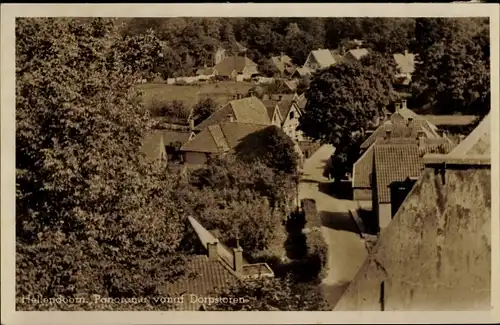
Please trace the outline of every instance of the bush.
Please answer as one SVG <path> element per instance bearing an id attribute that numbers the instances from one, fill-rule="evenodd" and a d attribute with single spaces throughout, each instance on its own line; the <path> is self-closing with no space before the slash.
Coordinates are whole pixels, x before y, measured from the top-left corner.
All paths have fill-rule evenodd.
<path id="1" fill-rule="evenodd" d="M 321 229 L 314 229 L 306 234 L 307 253 L 308 267 L 310 269 L 311 273 L 321 279 L 326 276 L 328 257 L 328 247 L 326 242 L 320 230 Z"/>
<path id="2" fill-rule="evenodd" d="M 322 224 L 320 216 L 317 210 L 317 208 L 315 200 L 311 199 L 305 199 L 301 200 L 301 206 L 304 216 L 306 222 L 305 227 L 308 228 L 320 227 Z"/>

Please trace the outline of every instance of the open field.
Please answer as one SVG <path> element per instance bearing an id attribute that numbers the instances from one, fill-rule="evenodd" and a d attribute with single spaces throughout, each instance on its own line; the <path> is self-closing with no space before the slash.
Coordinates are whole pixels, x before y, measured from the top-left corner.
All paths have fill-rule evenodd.
<path id="1" fill-rule="evenodd" d="M 154 102 L 158 103 L 169 102 L 176 100 L 183 101 L 186 107 L 191 108 L 200 98 L 210 97 L 220 105 L 224 104 L 231 100 L 236 93 L 243 94 L 249 93 L 247 91 L 255 85 L 249 82 L 222 81 L 218 83 L 204 83 L 196 85 L 171 85 L 159 83 L 152 83 L 137 85 L 137 88 L 143 92 L 143 99 L 146 106 L 150 105 Z"/>

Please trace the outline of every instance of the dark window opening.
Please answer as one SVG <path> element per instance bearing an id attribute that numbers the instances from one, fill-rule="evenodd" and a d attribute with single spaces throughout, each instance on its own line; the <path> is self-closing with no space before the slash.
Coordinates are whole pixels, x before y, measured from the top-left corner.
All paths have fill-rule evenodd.
<path id="1" fill-rule="evenodd" d="M 290 119 L 293 119 L 294 117 L 294 112 L 292 112 L 294 111 L 290 112 Z"/>

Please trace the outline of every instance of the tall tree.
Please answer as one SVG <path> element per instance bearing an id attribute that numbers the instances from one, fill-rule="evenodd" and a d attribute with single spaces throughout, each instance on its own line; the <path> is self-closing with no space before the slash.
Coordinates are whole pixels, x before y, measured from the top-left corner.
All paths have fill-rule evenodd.
<path id="1" fill-rule="evenodd" d="M 306 135 L 326 143 L 330 143 L 336 146 L 338 151 L 344 144 L 350 143 L 353 135 L 358 133 L 362 134 L 373 117 L 380 113 L 381 109 L 389 104 L 394 98 L 391 84 L 392 76 L 387 73 L 391 66 L 382 56 L 377 56 L 377 61 L 373 58 L 367 60 L 367 64 L 357 63 L 346 63 L 333 66 L 317 74 L 312 81 L 306 93 L 307 103 L 303 114 L 300 118 L 299 128 L 304 131 Z"/>
<path id="2" fill-rule="evenodd" d="M 486 21 L 479 19 L 422 19 L 417 22 L 417 43 L 426 48 L 420 51 L 413 80 L 415 87 L 418 91 L 418 96 L 424 101 L 432 104 L 434 113 L 442 113 L 447 114 L 455 112 L 460 112 L 466 114 L 485 114 L 489 109 L 490 75 L 489 46 L 484 46 L 489 43 L 489 29 Z"/>
<path id="3" fill-rule="evenodd" d="M 149 132 L 150 122 L 148 113 L 140 104 L 134 88 L 138 69 L 148 65 L 148 44 L 143 44 L 145 56 L 135 56 L 133 63 L 128 55 L 115 49 L 124 47 L 113 19 L 93 19 L 81 20 L 63 18 L 19 18 L 16 23 L 16 242 L 17 255 L 16 272 L 17 296 L 37 295 L 48 298 L 60 295 L 87 297 L 91 294 L 114 297 L 146 296 L 155 293 L 167 279 L 175 279 L 183 273 L 184 260 L 176 253 L 183 227 L 180 215 L 169 203 L 171 181 L 161 164 L 149 164 L 138 154 L 142 138 Z M 21 309 L 42 308 L 20 301 Z M 98 304 L 76 308 L 110 308 Z M 43 308 L 71 308 L 67 305 L 49 306 Z"/>

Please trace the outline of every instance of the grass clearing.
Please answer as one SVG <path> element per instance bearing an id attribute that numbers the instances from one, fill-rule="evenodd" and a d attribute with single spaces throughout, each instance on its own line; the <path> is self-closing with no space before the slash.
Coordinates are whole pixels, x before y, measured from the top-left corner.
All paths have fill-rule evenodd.
<path id="1" fill-rule="evenodd" d="M 184 102 L 185 106 L 189 108 L 193 107 L 200 99 L 208 97 L 212 98 L 218 105 L 222 105 L 233 99 L 233 94 L 247 94 L 249 89 L 256 85 L 246 82 L 222 81 L 218 83 L 201 83 L 197 85 L 171 85 L 160 83 L 153 83 L 137 85 L 137 89 L 143 93 L 143 99 L 144 103 L 147 107 L 153 103 L 167 103 L 176 100 Z"/>

